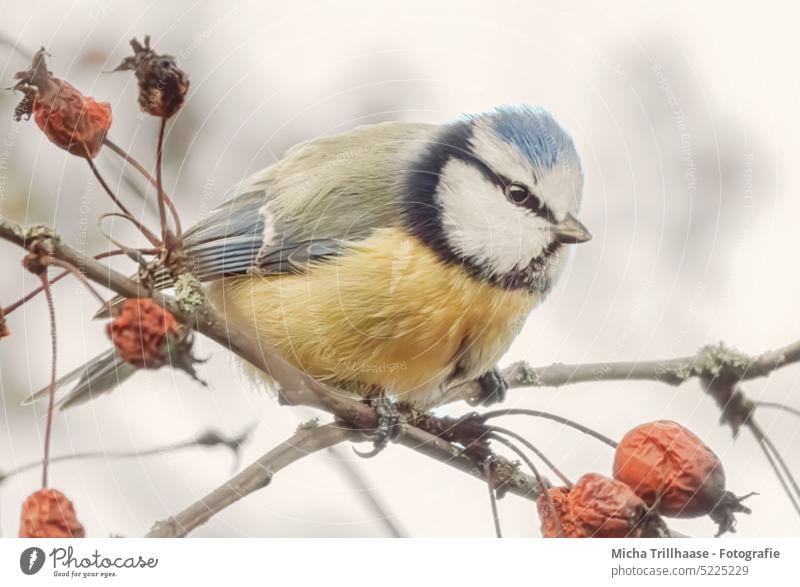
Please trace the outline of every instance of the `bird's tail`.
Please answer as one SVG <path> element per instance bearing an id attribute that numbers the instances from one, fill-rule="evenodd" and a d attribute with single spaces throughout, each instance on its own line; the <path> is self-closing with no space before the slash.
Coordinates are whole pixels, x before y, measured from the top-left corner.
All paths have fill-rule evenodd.
<path id="1" fill-rule="evenodd" d="M 136 368 L 132 365 L 121 360 L 113 348 L 104 352 L 88 362 L 58 379 L 56 383 L 56 390 L 57 396 L 56 405 L 60 410 L 89 401 L 100 395 L 111 391 L 135 372 Z M 27 398 L 22 404 L 30 404 L 49 396 L 49 385 Z M 77 384 L 63 395 L 59 393 L 64 386 L 77 379 Z"/>

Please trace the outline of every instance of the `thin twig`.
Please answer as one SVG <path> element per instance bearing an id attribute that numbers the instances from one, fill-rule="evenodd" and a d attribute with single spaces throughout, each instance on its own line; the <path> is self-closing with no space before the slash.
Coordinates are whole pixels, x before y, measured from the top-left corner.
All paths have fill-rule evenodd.
<path id="1" fill-rule="evenodd" d="M 42 462 L 42 489 L 48 488 L 48 471 L 51 437 L 51 433 L 55 399 L 55 392 L 57 373 L 57 337 L 55 311 L 53 299 L 46 270 L 41 272 L 39 276 L 41 280 L 47 303 L 50 324 L 51 346 L 51 366 L 48 407 L 44 445 L 44 454 Z"/>
<path id="2" fill-rule="evenodd" d="M 490 430 L 495 433 L 511 437 L 521 443 L 535 454 L 536 454 L 539 459 L 544 462 L 547 467 L 556 474 L 559 478 L 567 487 L 571 487 L 572 483 L 567 476 L 563 474 L 557 466 L 549 459 L 544 454 L 544 453 L 529 441 L 517 433 L 505 428 L 495 426 L 491 426 Z"/>
<path id="3" fill-rule="evenodd" d="M 552 496 L 549 490 L 549 485 L 539 473 L 535 465 L 524 452 L 511 442 L 496 432 L 494 432 L 489 435 L 491 439 L 501 443 L 513 451 L 528 467 L 532 471 L 543 494 L 550 510 L 554 515 L 557 522 L 557 529 L 559 535 L 563 534 L 563 529 L 560 518 L 554 504 Z"/>
<path id="4" fill-rule="evenodd" d="M 77 267 L 66 261 L 50 257 L 45 258 L 49 264 L 55 265 L 64 269 L 78 279 L 81 283 L 95 298 L 101 305 L 105 305 L 106 301 L 94 288 Z"/>
<path id="5" fill-rule="evenodd" d="M 40 285 L 30 292 L 26 294 L 21 298 L 3 309 L 3 314 L 6 316 L 26 303 L 45 289 L 44 286 Z M 59 281 L 70 273 L 68 271 L 63 271 L 63 272 L 49 280 L 51 285 Z"/>
<path id="6" fill-rule="evenodd" d="M 275 474 L 296 461 L 321 450 L 355 437 L 357 433 L 352 430 L 337 424 L 329 424 L 321 426 L 300 427 L 294 435 L 264 455 L 231 479 L 210 493 L 204 498 L 171 517 L 156 523 L 146 536 L 153 538 L 169 538 L 182 537 L 209 520 L 213 516 L 249 494 L 270 484 Z"/>
<path id="7" fill-rule="evenodd" d="M 130 219 L 143 233 L 153 246 L 158 246 L 160 243 L 159 239 L 148 229 L 143 224 L 135 222 L 134 217 L 123 203 L 119 200 L 105 180 L 99 170 L 94 163 L 91 157 L 86 156 L 86 159 L 90 167 L 96 178 L 106 192 L 112 200 L 120 209 L 124 216 Z"/>
<path id="8" fill-rule="evenodd" d="M 406 536 L 406 532 L 400 527 L 390 510 L 374 489 L 370 487 L 364 476 L 356 464 L 352 462 L 348 454 L 341 450 L 339 445 L 328 447 L 328 452 L 335 458 L 334 464 L 351 485 L 363 499 L 367 506 L 371 509 L 378 520 L 390 536 L 398 538 Z"/>
<path id="9" fill-rule="evenodd" d="M 488 480 L 487 485 L 489 496 L 491 509 L 495 531 L 496 537 L 501 538 L 503 537 L 497 501 L 496 493 L 491 481 L 490 463 L 487 463 L 486 470 L 486 475 Z"/>
<path id="10" fill-rule="evenodd" d="M 751 417 L 746 424 L 757 440 L 796 511 L 800 516 L 800 488 L 790 469 L 787 465 L 780 452 L 768 436 L 752 417 Z"/>
<path id="11" fill-rule="evenodd" d="M 29 301 L 45 289 L 40 285 L 19 299 L 3 309 L 3 314 L 6 316 Z M 125 254 L 125 252 L 117 249 L 109 251 L 93 256 L 97 260 L 113 256 Z M 50 278 L 50 284 L 51 286 L 70 274 L 70 271 L 63 271 L 54 277 Z M 151 249 L 143 251 L 152 254 L 157 251 Z"/>
<path id="12" fill-rule="evenodd" d="M 784 404 L 776 402 L 760 401 L 756 401 L 755 404 L 757 407 L 761 407 L 775 409 L 791 414 L 795 416 L 800 417 L 800 410 L 791 406 Z"/>
<path id="13" fill-rule="evenodd" d="M 156 179 L 131 155 L 107 137 L 104 140 L 104 144 L 110 148 L 115 153 L 132 166 L 161 194 L 172 215 L 177 236 L 180 239 L 182 235 L 182 228 L 179 215 L 173 201 L 163 189 L 159 189 L 159 185 Z"/>
<path id="14" fill-rule="evenodd" d="M 721 344 L 704 346 L 695 355 L 662 360 L 575 364 L 554 363 L 550 365 L 534 367 L 524 361 L 516 362 L 501 370 L 501 374 L 510 388 L 521 388 L 558 387 L 569 384 L 588 382 L 643 380 L 656 381 L 669 385 L 679 386 L 694 378 L 726 376 L 739 382 L 767 376 L 775 370 L 800 361 L 800 339 L 777 349 L 767 351 L 755 356 L 747 356 Z M 476 380 L 456 385 L 449 390 L 448 402 L 465 399 L 474 404 L 482 389 Z"/>
<path id="15" fill-rule="evenodd" d="M 239 448 L 248 441 L 255 427 L 249 426 L 237 436 L 229 437 L 213 429 L 206 430 L 189 439 L 143 450 L 121 451 L 90 451 L 61 455 L 49 458 L 48 464 L 52 465 L 58 462 L 63 462 L 97 458 L 121 460 L 126 459 L 162 455 L 185 449 L 214 447 L 215 446 L 224 446 L 233 452 L 238 461 Z M 0 484 L 13 476 L 30 470 L 42 465 L 44 460 L 37 460 L 17 467 L 6 472 L 0 472 Z"/>
<path id="16" fill-rule="evenodd" d="M 524 415 L 552 420 L 570 427 L 601 441 L 612 448 L 616 448 L 619 444 L 610 438 L 586 426 L 565 417 L 543 411 L 517 408 L 496 410 L 482 413 L 476 416 L 482 421 L 497 417 L 520 415 Z"/>
<path id="17" fill-rule="evenodd" d="M 160 123 L 157 143 L 156 162 L 156 173 L 158 208 L 162 240 L 168 247 L 173 243 L 174 239 L 168 226 L 168 222 L 166 217 L 165 200 L 165 194 L 163 189 L 162 168 L 163 152 L 164 140 L 167 118 L 162 116 Z"/>

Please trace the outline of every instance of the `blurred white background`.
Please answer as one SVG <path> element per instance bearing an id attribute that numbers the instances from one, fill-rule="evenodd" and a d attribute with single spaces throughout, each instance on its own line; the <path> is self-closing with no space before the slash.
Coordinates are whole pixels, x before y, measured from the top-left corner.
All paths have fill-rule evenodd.
<path id="1" fill-rule="evenodd" d="M 127 2 L 112 0 L 49 2 L 0 1 L 0 32 L 32 49 L 47 46 L 51 69 L 86 93 L 112 103 L 115 121 L 110 136 L 148 163 L 153 158 L 157 120 L 139 116 L 133 77 L 107 73 L 129 52 L 128 39 L 150 33 L 156 50 L 176 55 L 192 81 L 188 103 L 169 131 L 165 177 L 187 224 L 218 203 L 230 184 L 271 163 L 296 141 L 381 120 L 444 121 L 460 113 L 521 101 L 544 105 L 572 132 L 584 162 L 586 183 L 582 217 L 595 239 L 577 249 L 554 295 L 531 319 L 503 363 L 525 358 L 535 364 L 663 358 L 693 353 L 704 344 L 722 340 L 753 354 L 800 338 L 798 225 L 800 96 L 796 5 L 789 3 L 666 2 L 418 1 Z M 233 435 L 252 422 L 259 424 L 243 458 L 246 464 L 288 436 L 307 414 L 283 407 L 250 386 L 224 349 L 202 340 L 198 353 L 211 359 L 200 370 L 208 389 L 171 370 L 140 374 L 111 395 L 55 417 L 53 455 L 96 449 L 142 449 L 185 438 L 210 425 Z M 676 419 L 697 433 L 722 456 L 733 492 L 759 491 L 737 527 L 740 536 L 800 536 L 800 521 L 748 432 L 735 439 L 718 422 L 720 412 L 695 381 L 677 389 L 654 383 L 610 382 L 512 392 L 509 404 L 558 412 L 617 438 L 637 423 L 660 418 Z M 52 465 L 51 482 L 73 500 L 90 535 L 141 535 L 154 523 L 196 500 L 230 476 L 232 458 L 225 450 L 194 450 L 121 462 L 97 460 Z M 24 223 L 53 222 L 64 237 L 89 253 L 108 248 L 94 222 L 110 206 L 83 162 L 53 147 L 32 123 L 13 123 L 14 94 L 0 94 L 0 214 Z M 194 533 L 198 536 L 385 536 L 386 530 L 326 452 L 301 461 L 277 477 L 274 485 L 240 502 Z M 395 522 L 410 536 L 491 536 L 494 528 L 484 485 L 401 447 L 391 447 L 373 461 L 362 461 L 346 452 L 387 505 Z M 0 471 L 40 457 L 44 422 L 42 410 L 18 405 L 21 399 L 46 384 L 49 358 L 48 328 L 41 298 L 9 317 L 12 337 L 0 342 Z M 75 282 L 55 285 L 60 341 L 59 369 L 64 372 L 107 347 L 103 324 L 89 320 L 97 305 Z M 610 474 L 611 450 L 559 425 L 525 419 L 512 423 L 574 478 L 589 470 Z M 7 537 L 17 533 L 20 503 L 40 484 L 38 469 L 0 484 L 0 531 Z M 800 471 L 799 421 L 779 412 L 762 412 L 759 419 L 795 471 Z M 754 397 L 799 405 L 800 367 L 789 367 L 744 388 Z M 1 244 L 0 303 L 8 304 L 37 284 L 18 265 L 19 251 Z M 505 533 L 514 536 L 538 536 L 538 520 L 532 503 L 510 496 L 500 504 Z M 3 87 L 26 62 L 0 46 Z M 674 528 L 695 535 L 713 535 L 712 521 L 675 520 Z M 98 163 L 118 183 L 120 167 L 110 153 L 101 153 Z M 454 405 L 446 411 L 462 414 L 468 406 Z"/>

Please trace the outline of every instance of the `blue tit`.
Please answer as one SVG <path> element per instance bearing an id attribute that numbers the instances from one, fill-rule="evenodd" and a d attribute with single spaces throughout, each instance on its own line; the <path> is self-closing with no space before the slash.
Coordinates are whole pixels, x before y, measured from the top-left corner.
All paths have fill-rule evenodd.
<path id="1" fill-rule="evenodd" d="M 208 297 L 225 318 L 254 344 L 268 345 L 308 374 L 357 397 L 368 398 L 385 393 L 412 407 L 425 410 L 446 401 L 446 390 L 463 381 L 480 379 L 487 400 L 503 390 L 493 368 L 519 333 L 528 314 L 548 295 L 564 265 L 565 245 L 588 241 L 591 235 L 576 217 L 582 194 L 583 176 L 579 157 L 569 134 L 542 108 L 520 105 L 501 107 L 439 125 L 396 122 L 361 127 L 341 135 L 317 138 L 292 148 L 283 159 L 237 185 L 223 204 L 185 234 L 185 249 L 197 278 L 208 283 Z M 109 351 L 63 378 L 62 383 L 79 378 L 78 385 L 61 402 L 62 407 L 75 404 L 108 390 L 134 371 Z M 162 278 L 158 287 L 171 287 L 169 277 Z"/>

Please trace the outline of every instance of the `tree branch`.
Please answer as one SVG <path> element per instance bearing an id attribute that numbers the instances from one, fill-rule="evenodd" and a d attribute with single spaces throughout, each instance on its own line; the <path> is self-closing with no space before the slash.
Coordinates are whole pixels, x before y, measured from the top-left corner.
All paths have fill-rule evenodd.
<path id="1" fill-rule="evenodd" d="M 156 523 L 146 536 L 153 538 L 170 538 L 183 537 L 221 511 L 249 494 L 270 484 L 274 476 L 281 470 L 304 457 L 355 437 L 358 433 L 353 430 L 334 423 L 321 426 L 301 425 L 294 435 L 264 455 L 231 479 L 207 495 L 174 516 Z"/>
<path id="2" fill-rule="evenodd" d="M 755 357 L 748 356 L 722 344 L 704 346 L 694 355 L 670 359 L 643 361 L 573 364 L 555 363 L 550 365 L 534 367 L 525 361 L 516 362 L 501 370 L 501 374 L 511 389 L 529 387 L 559 387 L 564 385 L 588 382 L 631 380 L 648 380 L 678 386 L 694 378 L 713 377 L 723 377 L 738 381 L 743 381 L 767 376 L 775 370 L 800 361 L 800 340 L 774 350 L 767 351 Z M 453 387 L 447 401 L 465 400 L 475 406 L 481 390 L 477 382 L 473 381 Z"/>

